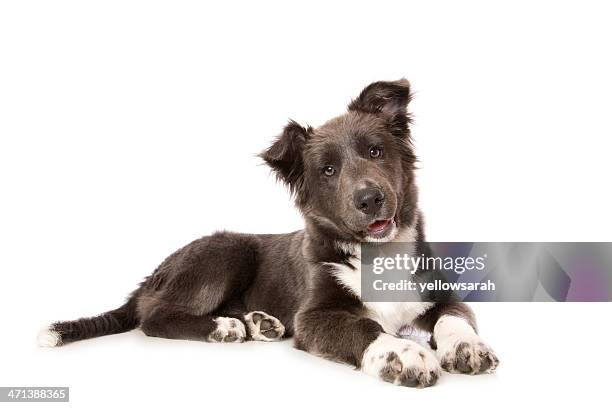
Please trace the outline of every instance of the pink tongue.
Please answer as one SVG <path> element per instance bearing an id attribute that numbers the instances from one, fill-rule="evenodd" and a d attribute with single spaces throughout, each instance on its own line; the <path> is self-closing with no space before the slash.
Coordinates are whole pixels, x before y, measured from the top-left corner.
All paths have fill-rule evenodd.
<path id="1" fill-rule="evenodd" d="M 384 229 L 388 225 L 390 221 L 388 220 L 380 220 L 382 221 L 377 221 L 371 224 L 367 228 L 369 232 L 378 232 Z"/>

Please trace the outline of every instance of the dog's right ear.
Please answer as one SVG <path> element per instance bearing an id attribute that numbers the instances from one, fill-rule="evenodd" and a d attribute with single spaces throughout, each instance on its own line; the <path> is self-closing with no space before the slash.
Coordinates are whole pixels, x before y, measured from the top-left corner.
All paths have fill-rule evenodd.
<path id="1" fill-rule="evenodd" d="M 392 133 L 401 137 L 408 134 L 408 125 L 410 122 L 410 117 L 407 111 L 407 107 L 411 99 L 410 84 L 405 78 L 399 80 L 390 82 L 382 81 L 372 83 L 365 88 L 356 99 L 351 102 L 348 107 L 349 111 L 359 111 L 373 114 L 382 115 L 386 120 Z"/>
<path id="2" fill-rule="evenodd" d="M 285 127 L 282 133 L 270 147 L 259 155 L 272 169 L 276 174 L 278 178 L 288 185 L 292 193 L 298 193 L 302 190 L 304 178 L 304 171 L 303 150 L 309 136 L 312 131 L 312 127 L 304 128 L 296 122 L 291 120 Z"/>

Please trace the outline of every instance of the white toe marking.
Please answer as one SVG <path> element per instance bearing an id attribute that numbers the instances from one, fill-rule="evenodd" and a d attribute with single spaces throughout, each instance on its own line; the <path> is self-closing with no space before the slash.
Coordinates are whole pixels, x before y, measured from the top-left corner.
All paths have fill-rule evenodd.
<path id="1" fill-rule="evenodd" d="M 61 336 L 58 332 L 54 330 L 49 326 L 40 330 L 37 337 L 37 342 L 39 347 L 58 347 L 61 343 Z"/>
<path id="2" fill-rule="evenodd" d="M 209 340 L 214 342 L 218 341 L 214 338 L 217 336 L 224 338 L 232 333 L 237 339 L 232 342 L 243 342 L 246 337 L 246 329 L 244 325 L 240 320 L 235 318 L 222 317 L 218 317 L 212 320 L 216 321 L 217 326 L 214 332 L 209 335 Z"/>
<path id="3" fill-rule="evenodd" d="M 434 355 L 427 349 L 413 341 L 396 337 L 382 332 L 377 339 L 371 343 L 364 353 L 362 360 L 361 370 L 370 375 L 388 381 L 392 382 L 397 385 L 406 385 L 406 373 L 410 372 L 414 373 L 414 378 L 418 378 L 418 384 L 415 386 L 422 386 L 433 385 L 439 376 L 441 371 L 440 365 Z M 389 359 L 390 353 L 394 353 L 400 359 Z M 395 373 L 390 379 L 389 375 L 390 371 Z M 389 368 L 389 364 L 394 365 Z"/>
<path id="4" fill-rule="evenodd" d="M 267 341 L 267 342 L 280 340 L 284 334 L 285 330 L 284 325 L 276 318 L 264 312 L 260 311 L 254 311 L 245 315 L 245 321 L 247 322 L 247 326 L 252 339 L 259 341 Z M 265 335 L 261 333 L 260 325 L 263 320 L 259 320 L 256 324 L 253 320 L 253 314 L 259 314 L 263 315 L 265 319 L 273 320 L 274 326 L 273 330 L 280 330 L 279 335 L 273 338 L 266 337 Z"/>
<path id="5" fill-rule="evenodd" d="M 457 347 L 462 343 L 466 344 L 465 348 L 469 350 L 470 357 L 468 363 L 470 367 L 473 367 L 475 372 L 478 372 L 483 361 L 481 356 L 487 355 L 493 360 L 491 366 L 483 371 L 488 373 L 492 372 L 497 368 L 498 362 L 497 358 L 491 348 L 485 344 L 472 327 L 465 319 L 456 316 L 446 315 L 440 318 L 434 327 L 433 335 L 437 345 L 436 355 L 445 367 L 448 364 L 452 371 L 458 371 L 454 369 L 457 357 Z"/>

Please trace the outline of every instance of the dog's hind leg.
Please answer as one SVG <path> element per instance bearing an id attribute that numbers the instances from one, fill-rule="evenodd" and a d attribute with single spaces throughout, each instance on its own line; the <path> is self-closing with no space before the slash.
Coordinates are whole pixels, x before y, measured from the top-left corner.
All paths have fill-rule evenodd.
<path id="1" fill-rule="evenodd" d="M 182 248 L 166 259 L 140 289 L 138 306 L 141 328 L 146 335 L 175 339 L 187 339 L 217 342 L 243 342 L 247 335 L 244 316 L 247 312 L 239 301 L 236 315 L 232 315 L 229 308 L 249 286 L 256 270 L 259 242 L 257 237 L 223 232 L 199 239 Z"/>
<path id="2" fill-rule="evenodd" d="M 165 310 L 156 312 L 142 322 L 141 328 L 144 333 L 149 336 L 176 339 L 197 340 L 201 341 L 235 343 L 245 341 L 246 337 L 246 329 L 244 324 L 240 319 L 229 317 L 205 315 L 199 316 L 190 314 L 180 311 Z"/>

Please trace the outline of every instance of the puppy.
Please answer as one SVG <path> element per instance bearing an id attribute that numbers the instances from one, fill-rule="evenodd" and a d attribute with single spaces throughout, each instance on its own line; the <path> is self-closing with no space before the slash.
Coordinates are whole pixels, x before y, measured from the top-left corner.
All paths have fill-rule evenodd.
<path id="1" fill-rule="evenodd" d="M 38 336 L 42 345 L 55 346 L 99 336 L 124 332 L 138 327 L 148 336 L 216 342 L 273 341 L 292 336 L 298 349 L 357 367 L 366 373 L 397 385 L 423 387 L 435 384 L 442 370 L 473 374 L 494 371 L 498 364 L 496 355 L 478 336 L 473 312 L 464 304 L 455 302 L 362 302 L 360 294 L 360 244 L 364 242 L 424 242 L 423 222 L 418 207 L 414 173 L 415 155 L 411 144 L 410 119 L 407 108 L 411 98 L 409 83 L 403 79 L 395 82 L 376 82 L 369 85 L 349 105 L 346 113 L 330 120 L 318 128 L 303 127 L 292 120 L 270 147 L 259 155 L 295 195 L 295 202 L 304 217 L 305 229 L 285 234 L 246 234 L 222 232 L 200 238 L 170 255 L 130 296 L 123 306 L 95 317 L 53 323 Z M 431 333 L 432 351 L 414 341 L 399 337 L 397 333 L 409 326 Z"/>

